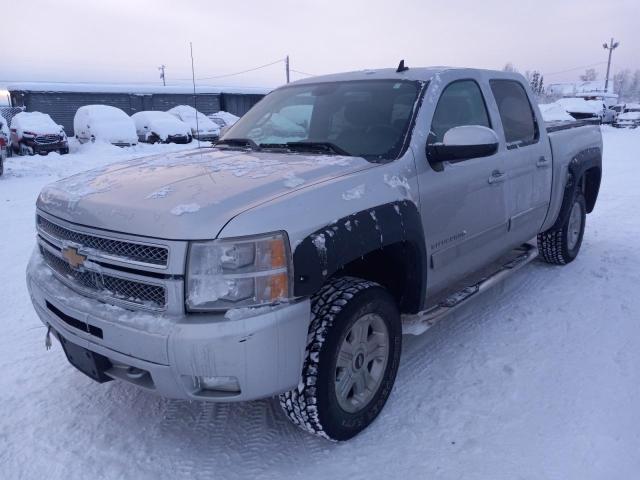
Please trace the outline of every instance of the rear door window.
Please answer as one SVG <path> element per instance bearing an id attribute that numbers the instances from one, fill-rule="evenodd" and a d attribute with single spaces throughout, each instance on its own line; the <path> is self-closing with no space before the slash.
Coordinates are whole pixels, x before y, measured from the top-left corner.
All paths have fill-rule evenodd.
<path id="1" fill-rule="evenodd" d="M 525 90 L 520 82 L 513 80 L 491 80 L 490 85 L 499 110 L 506 141 L 508 147 L 523 146 L 534 143 L 538 140 L 539 136 L 538 126 L 532 108 Z"/>

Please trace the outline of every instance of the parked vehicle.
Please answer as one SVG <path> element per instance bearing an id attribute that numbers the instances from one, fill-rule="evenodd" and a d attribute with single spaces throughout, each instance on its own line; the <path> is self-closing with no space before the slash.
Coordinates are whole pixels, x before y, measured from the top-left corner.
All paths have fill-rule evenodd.
<path id="1" fill-rule="evenodd" d="M 192 140 L 191 130 L 189 126 L 169 113 L 161 111 L 143 111 L 135 113 L 132 118 L 135 124 L 139 141 L 149 143 L 177 143 L 181 144 L 190 143 Z"/>
<path id="2" fill-rule="evenodd" d="M 220 131 L 220 127 L 206 116 L 192 107 L 187 105 L 179 105 L 167 111 L 191 127 L 192 137 L 204 141 L 210 141 L 214 142 L 218 139 Z"/>
<path id="3" fill-rule="evenodd" d="M 123 111 L 115 107 L 106 105 L 87 105 L 79 108 L 74 117 L 74 131 L 76 139 L 81 143 L 100 141 L 110 143 L 120 147 L 136 145 L 138 141 L 136 130 L 133 120 Z"/>
<path id="4" fill-rule="evenodd" d="M 570 97 L 557 100 L 557 103 L 563 107 L 575 120 L 588 120 L 602 122 L 603 114 L 603 106 L 599 105 L 593 101 L 588 101 L 581 98 L 575 98 Z"/>
<path id="5" fill-rule="evenodd" d="M 398 69 L 371 70 L 305 79 L 276 89 L 244 115 L 212 149 L 192 154 L 169 154 L 61 180 L 42 190 L 37 203 L 37 246 L 27 270 L 27 281 L 36 312 L 62 345 L 71 364 L 98 382 L 119 379 L 168 397 L 219 402 L 241 401 L 280 395 L 280 404 L 292 422 L 310 433 L 335 440 L 350 439 L 374 420 L 390 395 L 401 359 L 402 333 L 418 334 L 539 256 L 549 264 L 564 265 L 573 261 L 580 252 L 587 214 L 594 210 L 601 178 L 602 139 L 599 127 L 582 121 L 545 125 L 526 80 L 520 74 L 472 69 L 406 68 L 402 63 Z M 305 103 L 308 118 L 284 121 L 292 106 Z M 96 185 L 84 194 L 77 185 Z"/>
<path id="6" fill-rule="evenodd" d="M 640 104 L 629 103 L 625 105 L 623 112 L 619 114 L 613 124 L 614 127 L 621 128 L 630 128 L 634 129 L 640 126 Z"/>
<path id="7" fill-rule="evenodd" d="M 6 159 L 8 156 L 10 141 L 10 131 L 6 119 L 0 114 L 0 176 L 2 176 L 4 172 L 4 166 Z"/>
<path id="8" fill-rule="evenodd" d="M 218 111 L 218 112 L 208 115 L 208 118 L 218 125 L 221 129 L 225 127 L 229 127 L 236 123 L 240 117 L 237 116 L 225 111 Z"/>
<path id="9" fill-rule="evenodd" d="M 13 151 L 21 155 L 33 155 L 38 154 L 45 155 L 52 151 L 55 151 L 61 154 L 65 154 L 69 152 L 67 137 L 62 126 L 54 122 L 48 114 L 37 112 L 20 112 L 13 117 L 10 125 L 11 143 Z"/>

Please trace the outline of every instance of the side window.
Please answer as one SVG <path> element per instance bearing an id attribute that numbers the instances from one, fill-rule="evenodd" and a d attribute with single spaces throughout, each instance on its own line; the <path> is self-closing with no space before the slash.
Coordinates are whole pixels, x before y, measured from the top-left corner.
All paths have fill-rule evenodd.
<path id="1" fill-rule="evenodd" d="M 505 135 L 505 139 L 508 146 L 513 145 L 524 145 L 535 143 L 539 137 L 538 127 L 535 119 L 533 111 L 525 90 L 521 83 L 514 80 L 491 80 L 490 85 L 498 107 Z"/>
<path id="2" fill-rule="evenodd" d="M 428 143 L 430 144 L 442 142 L 444 135 L 449 129 L 459 126 L 477 125 L 491 127 L 489 117 L 481 90 L 476 82 L 472 80 L 460 80 L 449 84 L 442 93 L 438 102 L 432 121 Z"/>

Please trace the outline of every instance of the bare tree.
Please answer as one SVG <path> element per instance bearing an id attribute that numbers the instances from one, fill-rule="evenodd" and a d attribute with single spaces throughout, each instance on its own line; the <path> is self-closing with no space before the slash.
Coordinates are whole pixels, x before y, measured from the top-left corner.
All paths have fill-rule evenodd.
<path id="1" fill-rule="evenodd" d="M 631 72 L 629 69 L 625 69 L 618 72 L 613 76 L 613 92 L 618 94 L 618 99 L 622 101 L 626 99 L 630 91 L 631 83 Z"/>
<path id="2" fill-rule="evenodd" d="M 594 68 L 590 68 L 586 70 L 584 74 L 580 75 L 580 79 L 583 81 L 593 81 L 597 79 L 597 72 Z"/>

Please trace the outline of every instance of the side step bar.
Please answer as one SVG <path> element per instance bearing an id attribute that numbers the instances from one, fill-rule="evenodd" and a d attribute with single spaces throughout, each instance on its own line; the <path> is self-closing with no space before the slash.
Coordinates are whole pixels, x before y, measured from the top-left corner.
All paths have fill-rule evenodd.
<path id="1" fill-rule="evenodd" d="M 403 334 L 419 335 L 423 333 L 445 317 L 466 303 L 478 294 L 487 290 L 504 280 L 535 259 L 538 255 L 538 250 L 536 246 L 528 244 L 524 244 L 515 250 L 517 256 L 506 263 L 502 264 L 497 270 L 481 279 L 476 283 L 453 293 L 437 304 L 417 314 L 402 315 Z"/>

